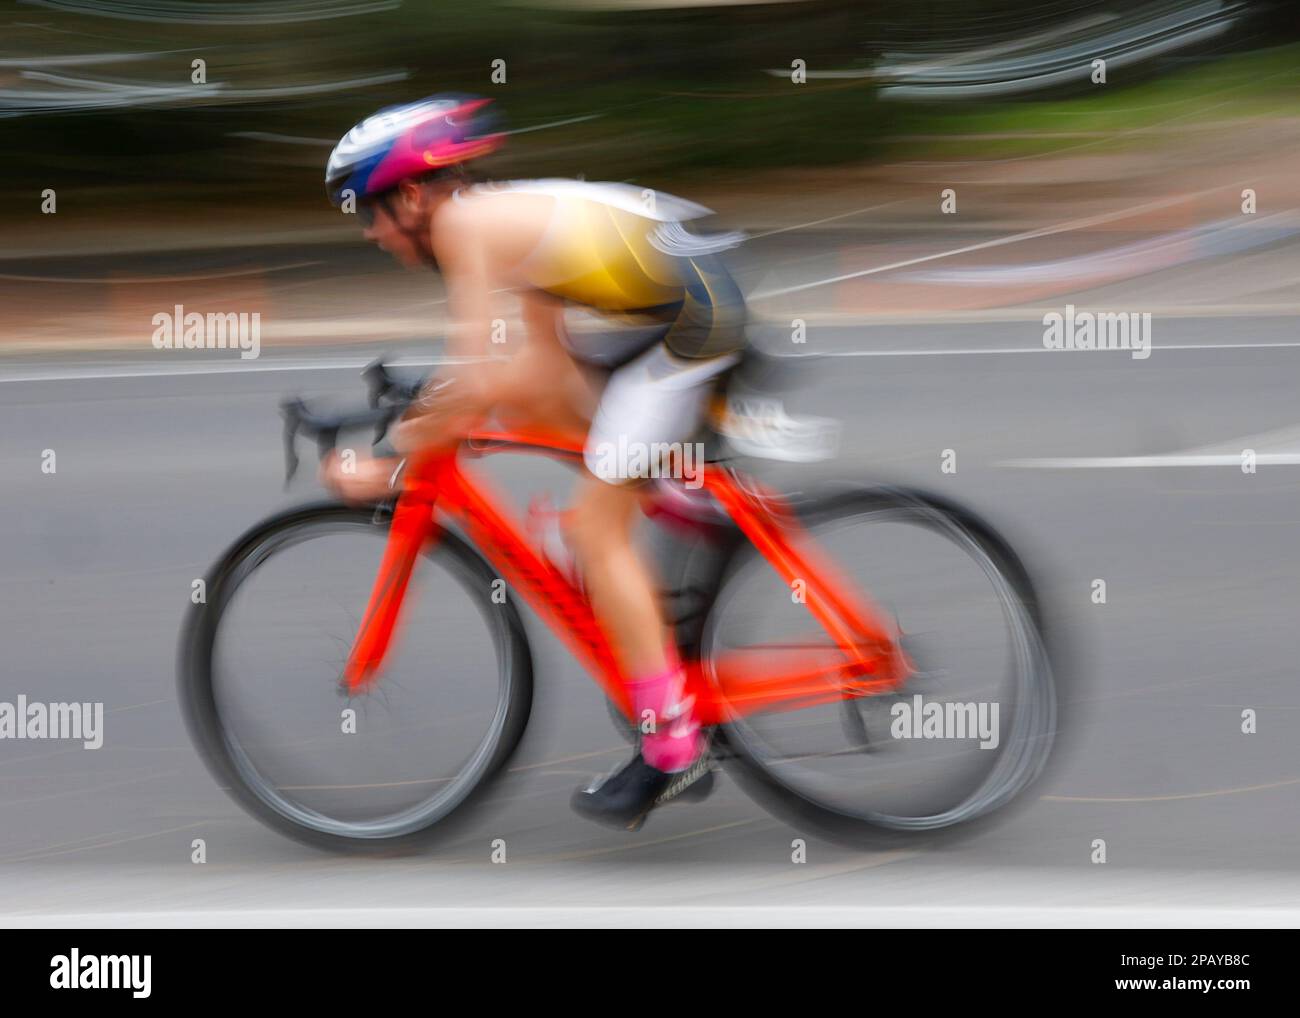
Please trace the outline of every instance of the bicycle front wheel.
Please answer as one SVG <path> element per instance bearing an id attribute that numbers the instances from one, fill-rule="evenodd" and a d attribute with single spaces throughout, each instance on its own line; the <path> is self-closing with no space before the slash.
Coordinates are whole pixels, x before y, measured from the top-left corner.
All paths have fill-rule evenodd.
<path id="1" fill-rule="evenodd" d="M 916 670 L 900 690 L 866 697 L 835 693 L 841 681 L 828 671 L 829 704 L 738 715 L 724 729 L 742 785 L 778 814 L 837 838 L 855 839 L 864 833 L 918 834 L 950 828 L 984 816 L 1011 800 L 1039 774 L 1050 752 L 1057 720 L 1053 680 L 1035 593 L 1025 569 L 1007 545 L 978 517 L 945 500 L 903 489 L 853 489 L 801 502 L 794 507 L 812 539 L 844 583 L 871 598 L 886 617 L 895 620 Z M 840 660 L 835 644 L 770 566 L 746 543 L 733 556 L 705 628 L 702 657 L 754 653 L 756 661 Z"/>
<path id="2" fill-rule="evenodd" d="M 522 736 L 532 701 L 531 659 L 521 619 L 490 566 L 456 535 L 444 531 L 413 569 L 400 623 L 382 671 L 371 690 L 351 698 L 341 689 L 340 676 L 376 577 L 392 514 L 326 503 L 288 511 L 252 529 L 233 545 L 207 579 L 207 603 L 193 606 L 181 643 L 180 693 L 189 727 L 212 771 L 243 806 L 271 827 L 300 840 L 331 849 L 391 850 L 417 840 L 465 804 L 505 762 Z"/>

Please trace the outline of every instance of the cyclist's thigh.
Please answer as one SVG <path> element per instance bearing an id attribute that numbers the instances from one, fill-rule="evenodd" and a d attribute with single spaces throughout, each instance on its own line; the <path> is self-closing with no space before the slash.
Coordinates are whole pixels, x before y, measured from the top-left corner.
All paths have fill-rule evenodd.
<path id="1" fill-rule="evenodd" d="M 717 375 L 736 363 L 734 353 L 693 362 L 674 357 L 661 343 L 614 372 L 602 394 L 588 434 L 584 458 L 590 473 L 614 485 L 661 475 L 674 465 L 665 463 L 666 455 L 678 456 L 677 469 L 696 465 L 694 450 L 684 448 L 700 427 Z"/>
<path id="2" fill-rule="evenodd" d="M 498 408 L 504 419 L 520 422 L 548 423 L 554 426 L 570 423 L 571 415 L 585 423 L 593 413 L 600 385 L 591 369 L 575 361 L 552 330 L 531 330 L 525 343 L 503 368 L 502 401 Z"/>

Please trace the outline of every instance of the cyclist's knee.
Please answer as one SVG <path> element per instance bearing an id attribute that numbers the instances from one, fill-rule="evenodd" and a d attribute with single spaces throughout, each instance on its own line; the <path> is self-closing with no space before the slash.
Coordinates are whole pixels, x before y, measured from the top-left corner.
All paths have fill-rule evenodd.
<path id="1" fill-rule="evenodd" d="M 632 538 L 631 531 L 639 501 L 639 493 L 635 485 L 615 485 L 588 477 L 574 503 L 570 519 L 570 538 L 578 555 L 589 562 L 614 550 L 631 545 Z"/>

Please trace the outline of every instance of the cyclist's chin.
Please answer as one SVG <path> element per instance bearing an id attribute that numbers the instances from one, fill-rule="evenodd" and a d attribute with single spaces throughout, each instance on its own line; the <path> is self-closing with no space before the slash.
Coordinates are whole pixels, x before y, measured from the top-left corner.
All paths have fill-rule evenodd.
<path id="1" fill-rule="evenodd" d="M 431 253 L 424 251 L 413 245 L 404 245 L 395 249 L 388 249 L 388 253 L 403 267 L 410 270 L 429 268 L 437 268 L 437 263 Z"/>

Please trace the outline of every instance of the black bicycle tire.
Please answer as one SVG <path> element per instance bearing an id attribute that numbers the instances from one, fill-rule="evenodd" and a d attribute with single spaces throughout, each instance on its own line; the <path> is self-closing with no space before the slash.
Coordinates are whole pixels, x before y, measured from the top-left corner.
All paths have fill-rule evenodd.
<path id="1" fill-rule="evenodd" d="M 463 817 L 498 775 L 517 748 L 528 723 L 533 697 L 533 675 L 531 651 L 522 619 L 511 601 L 491 605 L 492 615 L 502 622 L 495 632 L 497 653 L 508 653 L 508 680 L 503 723 L 477 780 L 451 808 L 415 830 L 384 838 L 347 837 L 302 826 L 268 805 L 245 780 L 233 758 L 220 716 L 213 680 L 212 657 L 223 611 L 241 581 L 260 561 L 245 571 L 244 564 L 275 536 L 320 522 L 368 523 L 385 529 L 392 521 L 389 507 L 354 507 L 324 500 L 273 514 L 249 529 L 226 549 L 206 577 L 206 604 L 192 604 L 182 627 L 178 659 L 178 692 L 186 725 L 209 770 L 240 806 L 271 828 L 298 841 L 326 850 L 383 853 L 401 852 L 424 844 L 436 830 L 446 830 L 449 820 Z M 483 580 L 476 595 L 486 599 L 497 573 L 475 549 L 455 533 L 443 529 L 429 554 L 452 556 L 463 568 Z"/>
<path id="2" fill-rule="evenodd" d="M 797 497 L 789 501 L 803 523 L 815 525 L 852 511 L 909 508 L 935 513 L 967 535 L 991 560 L 1023 606 L 1038 645 L 1039 667 L 1037 678 L 1046 684 L 1042 694 L 1050 710 L 1043 731 L 1034 736 L 1032 771 L 1001 803 L 960 823 L 927 829 L 895 829 L 816 801 L 783 783 L 749 750 L 739 732 L 724 724 L 715 737 L 715 749 L 742 789 L 774 815 L 803 830 L 849 845 L 892 843 L 972 831 L 1002 811 L 1041 776 L 1050 755 L 1057 722 L 1054 681 L 1054 654 L 1045 628 L 1037 589 L 1022 561 L 996 530 L 981 517 L 950 499 L 915 489 L 890 486 L 846 487 Z M 759 553 L 743 541 L 721 566 L 720 597 L 725 598 L 726 585 L 743 563 Z M 705 628 L 712 629 L 714 609 Z"/>

